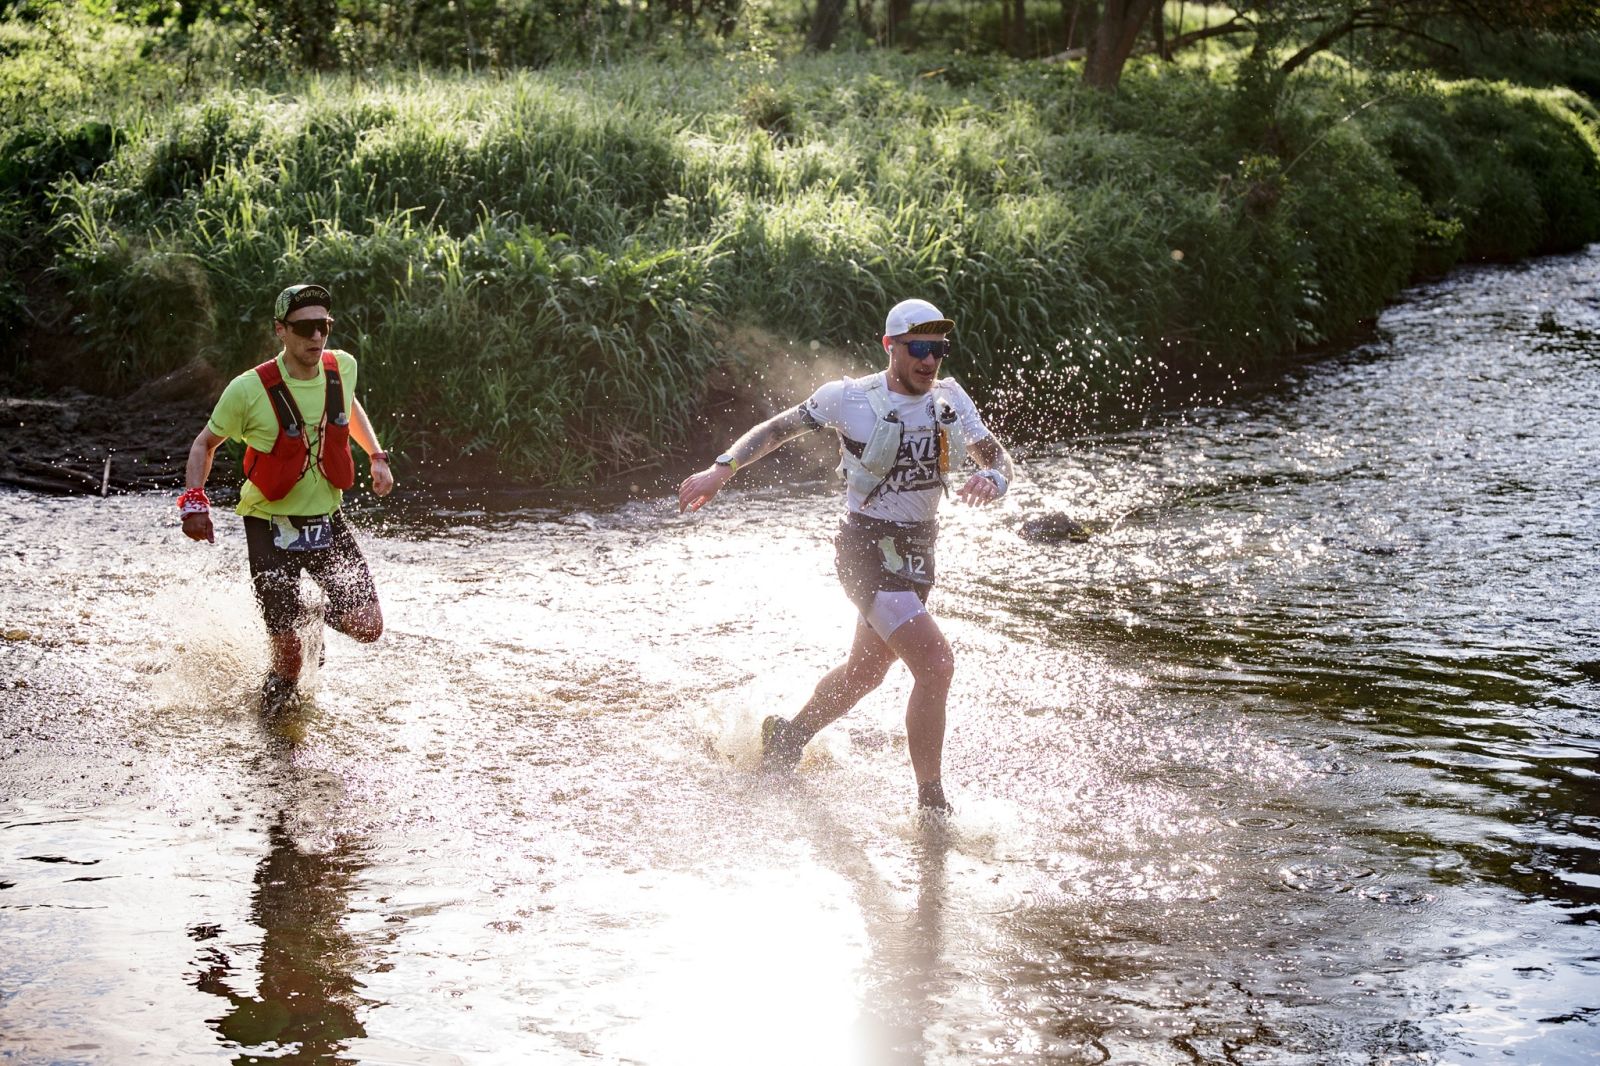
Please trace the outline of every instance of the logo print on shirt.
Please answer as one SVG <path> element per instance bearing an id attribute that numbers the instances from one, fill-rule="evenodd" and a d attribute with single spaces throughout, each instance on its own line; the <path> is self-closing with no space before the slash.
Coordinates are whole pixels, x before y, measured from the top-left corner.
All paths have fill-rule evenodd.
<path id="1" fill-rule="evenodd" d="M 903 436 L 895 464 L 889 474 L 886 485 L 886 492 L 907 492 L 939 487 L 937 435 L 930 429 L 914 431 L 908 429 Z"/>

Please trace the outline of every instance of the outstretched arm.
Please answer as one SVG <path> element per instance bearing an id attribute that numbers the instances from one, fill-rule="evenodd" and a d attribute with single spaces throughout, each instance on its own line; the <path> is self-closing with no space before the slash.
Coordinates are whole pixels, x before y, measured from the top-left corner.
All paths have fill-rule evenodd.
<path id="1" fill-rule="evenodd" d="M 980 471 L 970 477 L 964 486 L 956 492 L 958 499 L 975 506 L 993 502 L 1005 492 L 1014 476 L 1014 467 L 1010 456 L 996 438 L 990 436 L 974 442 L 970 446 L 970 453 L 980 467 Z"/>
<path id="2" fill-rule="evenodd" d="M 351 436 L 368 453 L 370 460 L 373 492 L 379 496 L 386 496 L 394 486 L 394 480 L 388 461 L 379 444 L 367 413 L 358 400 L 352 403 Z"/>
<path id="3" fill-rule="evenodd" d="M 685 479 L 680 486 L 680 512 L 697 510 L 714 497 L 739 468 L 759 459 L 789 440 L 816 428 L 816 424 L 805 416 L 803 406 L 788 409 L 753 427 L 740 437 L 729 450 L 732 461 L 731 465 L 715 464 Z"/>

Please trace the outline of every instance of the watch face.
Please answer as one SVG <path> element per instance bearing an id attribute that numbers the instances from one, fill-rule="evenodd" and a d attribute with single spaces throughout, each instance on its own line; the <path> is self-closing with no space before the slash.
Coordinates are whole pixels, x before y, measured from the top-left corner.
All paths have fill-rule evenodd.
<path id="1" fill-rule="evenodd" d="M 733 461 L 731 453 L 724 452 L 715 458 L 714 463 L 718 464 L 731 465 Z"/>

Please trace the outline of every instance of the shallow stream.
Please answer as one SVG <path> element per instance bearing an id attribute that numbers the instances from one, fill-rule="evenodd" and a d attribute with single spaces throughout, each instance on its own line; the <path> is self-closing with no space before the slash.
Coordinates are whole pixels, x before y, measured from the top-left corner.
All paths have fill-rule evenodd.
<path id="1" fill-rule="evenodd" d="M 944 828 L 917 823 L 901 718 L 910 680 L 902 671 L 812 746 L 792 783 L 775 785 L 753 769 L 759 718 L 793 711 L 848 645 L 853 616 L 830 573 L 838 489 L 822 482 L 728 493 L 695 518 L 680 518 L 669 500 L 434 510 L 387 502 L 355 511 L 383 598 L 389 632 L 371 648 L 332 635 L 290 743 L 263 730 L 250 705 L 265 659 L 237 521 L 223 517 L 215 547 L 182 541 L 169 494 L 71 500 L 0 491 L 0 1062 L 22 1063 L 360 1062 L 365 1063 L 1582 1063 L 1600 1054 L 1600 431 L 1600 248 L 1583 255 L 1467 272 L 1414 291 L 1382 317 L 1380 339 L 1207 405 L 1026 452 L 1024 477 L 999 509 L 947 509 L 934 607 L 958 653 L 944 774 L 958 813 Z M 1025 540 L 1022 522 L 1058 511 L 1094 530 L 1087 542 Z"/>

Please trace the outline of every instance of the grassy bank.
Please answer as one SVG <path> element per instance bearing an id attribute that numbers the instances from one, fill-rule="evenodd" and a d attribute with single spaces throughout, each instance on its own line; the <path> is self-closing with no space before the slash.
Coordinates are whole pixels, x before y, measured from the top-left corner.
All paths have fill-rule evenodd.
<path id="1" fill-rule="evenodd" d="M 199 355 L 233 373 L 267 352 L 266 301 L 281 284 L 316 277 L 335 289 L 341 342 L 362 358 L 364 392 L 392 440 L 440 457 L 487 452 L 528 481 L 570 484 L 647 464 L 685 439 L 710 372 L 731 362 L 756 377 L 760 361 L 728 347 L 733 327 L 752 323 L 789 339 L 874 352 L 883 309 L 902 294 L 928 295 L 960 320 L 957 374 L 1003 411 L 1014 432 L 1056 433 L 1064 411 L 1135 401 L 1159 375 L 1248 368 L 1348 333 L 1412 277 L 1470 259 L 1552 252 L 1600 239 L 1600 114 L 1570 89 L 1366 74 L 1325 57 L 1265 110 L 1207 65 L 1134 64 L 1114 98 L 1088 91 L 1069 67 L 871 52 L 778 60 L 750 50 L 640 58 L 605 67 L 477 76 L 416 73 L 171 90 L 137 109 L 78 102 L 11 123 L 0 173 L 0 238 L 8 269 L 0 307 L 14 338 L 56 322 L 84 384 L 121 390 Z"/>

